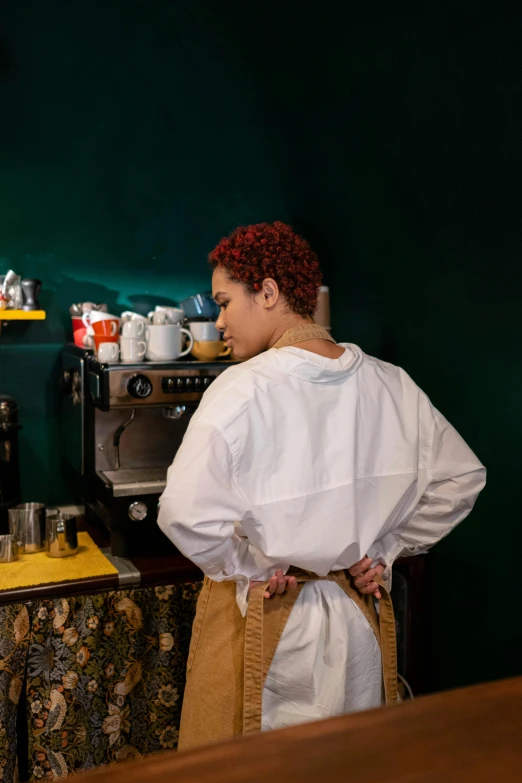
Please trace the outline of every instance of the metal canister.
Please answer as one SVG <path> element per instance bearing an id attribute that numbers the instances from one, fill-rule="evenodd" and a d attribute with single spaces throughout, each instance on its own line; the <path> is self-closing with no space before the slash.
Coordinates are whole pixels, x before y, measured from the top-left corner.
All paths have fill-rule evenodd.
<path id="1" fill-rule="evenodd" d="M 19 548 L 27 554 L 35 553 L 44 549 L 45 540 L 46 522 L 45 505 L 42 503 L 22 503 L 9 510 L 9 517 L 10 533 L 15 536 L 19 544 Z"/>
<path id="2" fill-rule="evenodd" d="M 75 515 L 60 513 L 57 515 L 48 516 L 46 522 L 46 529 L 45 550 L 47 556 L 60 558 L 75 555 L 78 551 L 77 522 Z"/>
<path id="3" fill-rule="evenodd" d="M 8 535 L 0 535 L 0 563 L 9 563 L 17 560 L 19 556 L 19 547 L 15 535 L 6 534 Z"/>

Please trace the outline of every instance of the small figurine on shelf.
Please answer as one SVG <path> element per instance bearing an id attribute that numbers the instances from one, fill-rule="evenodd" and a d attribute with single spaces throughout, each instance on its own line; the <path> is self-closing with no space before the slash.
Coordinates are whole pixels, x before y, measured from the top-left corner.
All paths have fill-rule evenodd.
<path id="1" fill-rule="evenodd" d="M 9 270 L 1 279 L 1 293 L 6 304 L 3 309 L 20 309 L 22 305 L 22 294 L 20 284 L 20 276 L 16 274 L 13 270 Z"/>
<path id="2" fill-rule="evenodd" d="M 39 310 L 38 298 L 41 288 L 41 281 L 37 279 L 22 279 L 21 286 L 23 298 L 23 305 L 22 309 L 25 311 Z"/>
<path id="3" fill-rule="evenodd" d="M 13 274 L 8 272 L 1 280 L 0 295 L 0 310 L 5 310 L 10 302 L 11 298 L 10 294 L 8 293 L 8 289 L 10 274 Z"/>

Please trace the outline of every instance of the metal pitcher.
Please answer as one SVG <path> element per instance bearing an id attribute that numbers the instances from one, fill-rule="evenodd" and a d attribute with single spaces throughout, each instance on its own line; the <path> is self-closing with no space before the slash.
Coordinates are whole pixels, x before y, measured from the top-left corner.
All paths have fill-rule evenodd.
<path id="1" fill-rule="evenodd" d="M 7 534 L 9 535 L 0 535 L 0 563 L 9 563 L 17 560 L 19 555 L 19 548 L 15 535 Z"/>
<path id="2" fill-rule="evenodd" d="M 45 505 L 41 503 L 24 503 L 9 509 L 9 521 L 10 533 L 15 537 L 19 547 L 19 553 L 24 553 L 29 554 L 44 550 L 45 540 L 46 520 Z"/>
<path id="3" fill-rule="evenodd" d="M 71 514 L 58 513 L 58 515 L 48 516 L 46 523 L 46 530 L 45 547 L 46 555 L 50 557 L 67 557 L 76 554 L 78 550 L 77 523 L 76 517 Z"/>

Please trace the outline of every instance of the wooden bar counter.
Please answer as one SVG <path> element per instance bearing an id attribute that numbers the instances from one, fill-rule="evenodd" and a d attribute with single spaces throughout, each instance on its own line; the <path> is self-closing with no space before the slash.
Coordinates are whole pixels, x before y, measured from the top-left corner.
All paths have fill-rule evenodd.
<path id="1" fill-rule="evenodd" d="M 350 715 L 280 731 L 267 733 L 180 754 L 170 753 L 97 771 L 86 777 L 86 783 L 168 783 L 265 783 L 272 780 L 287 783 L 321 783 L 328 781 L 354 781 L 361 783 L 496 783 L 522 781 L 522 677 L 430 696 L 398 706 Z"/>

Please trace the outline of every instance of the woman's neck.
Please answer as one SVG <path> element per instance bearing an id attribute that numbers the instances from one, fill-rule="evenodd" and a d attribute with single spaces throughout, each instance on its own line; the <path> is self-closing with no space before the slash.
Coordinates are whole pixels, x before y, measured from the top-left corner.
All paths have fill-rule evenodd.
<path id="1" fill-rule="evenodd" d="M 303 317 L 292 313 L 288 313 L 281 317 L 278 321 L 277 325 L 272 334 L 272 337 L 270 338 L 268 347 L 271 348 L 275 345 L 288 330 L 304 326 L 308 326 L 314 323 L 313 319 L 310 317 Z"/>
<path id="2" fill-rule="evenodd" d="M 293 344 L 300 348 L 322 356 L 327 358 L 336 359 L 340 357 L 344 352 L 344 348 L 340 348 L 336 343 L 326 339 L 314 337 L 310 339 L 305 338 L 300 342 L 298 333 L 296 333 L 296 340 Z M 278 323 L 269 343 L 269 349 L 278 343 L 286 332 L 290 330 L 297 330 L 301 327 L 309 327 L 315 323 L 311 317 L 304 318 L 298 315 L 289 314 Z"/>

